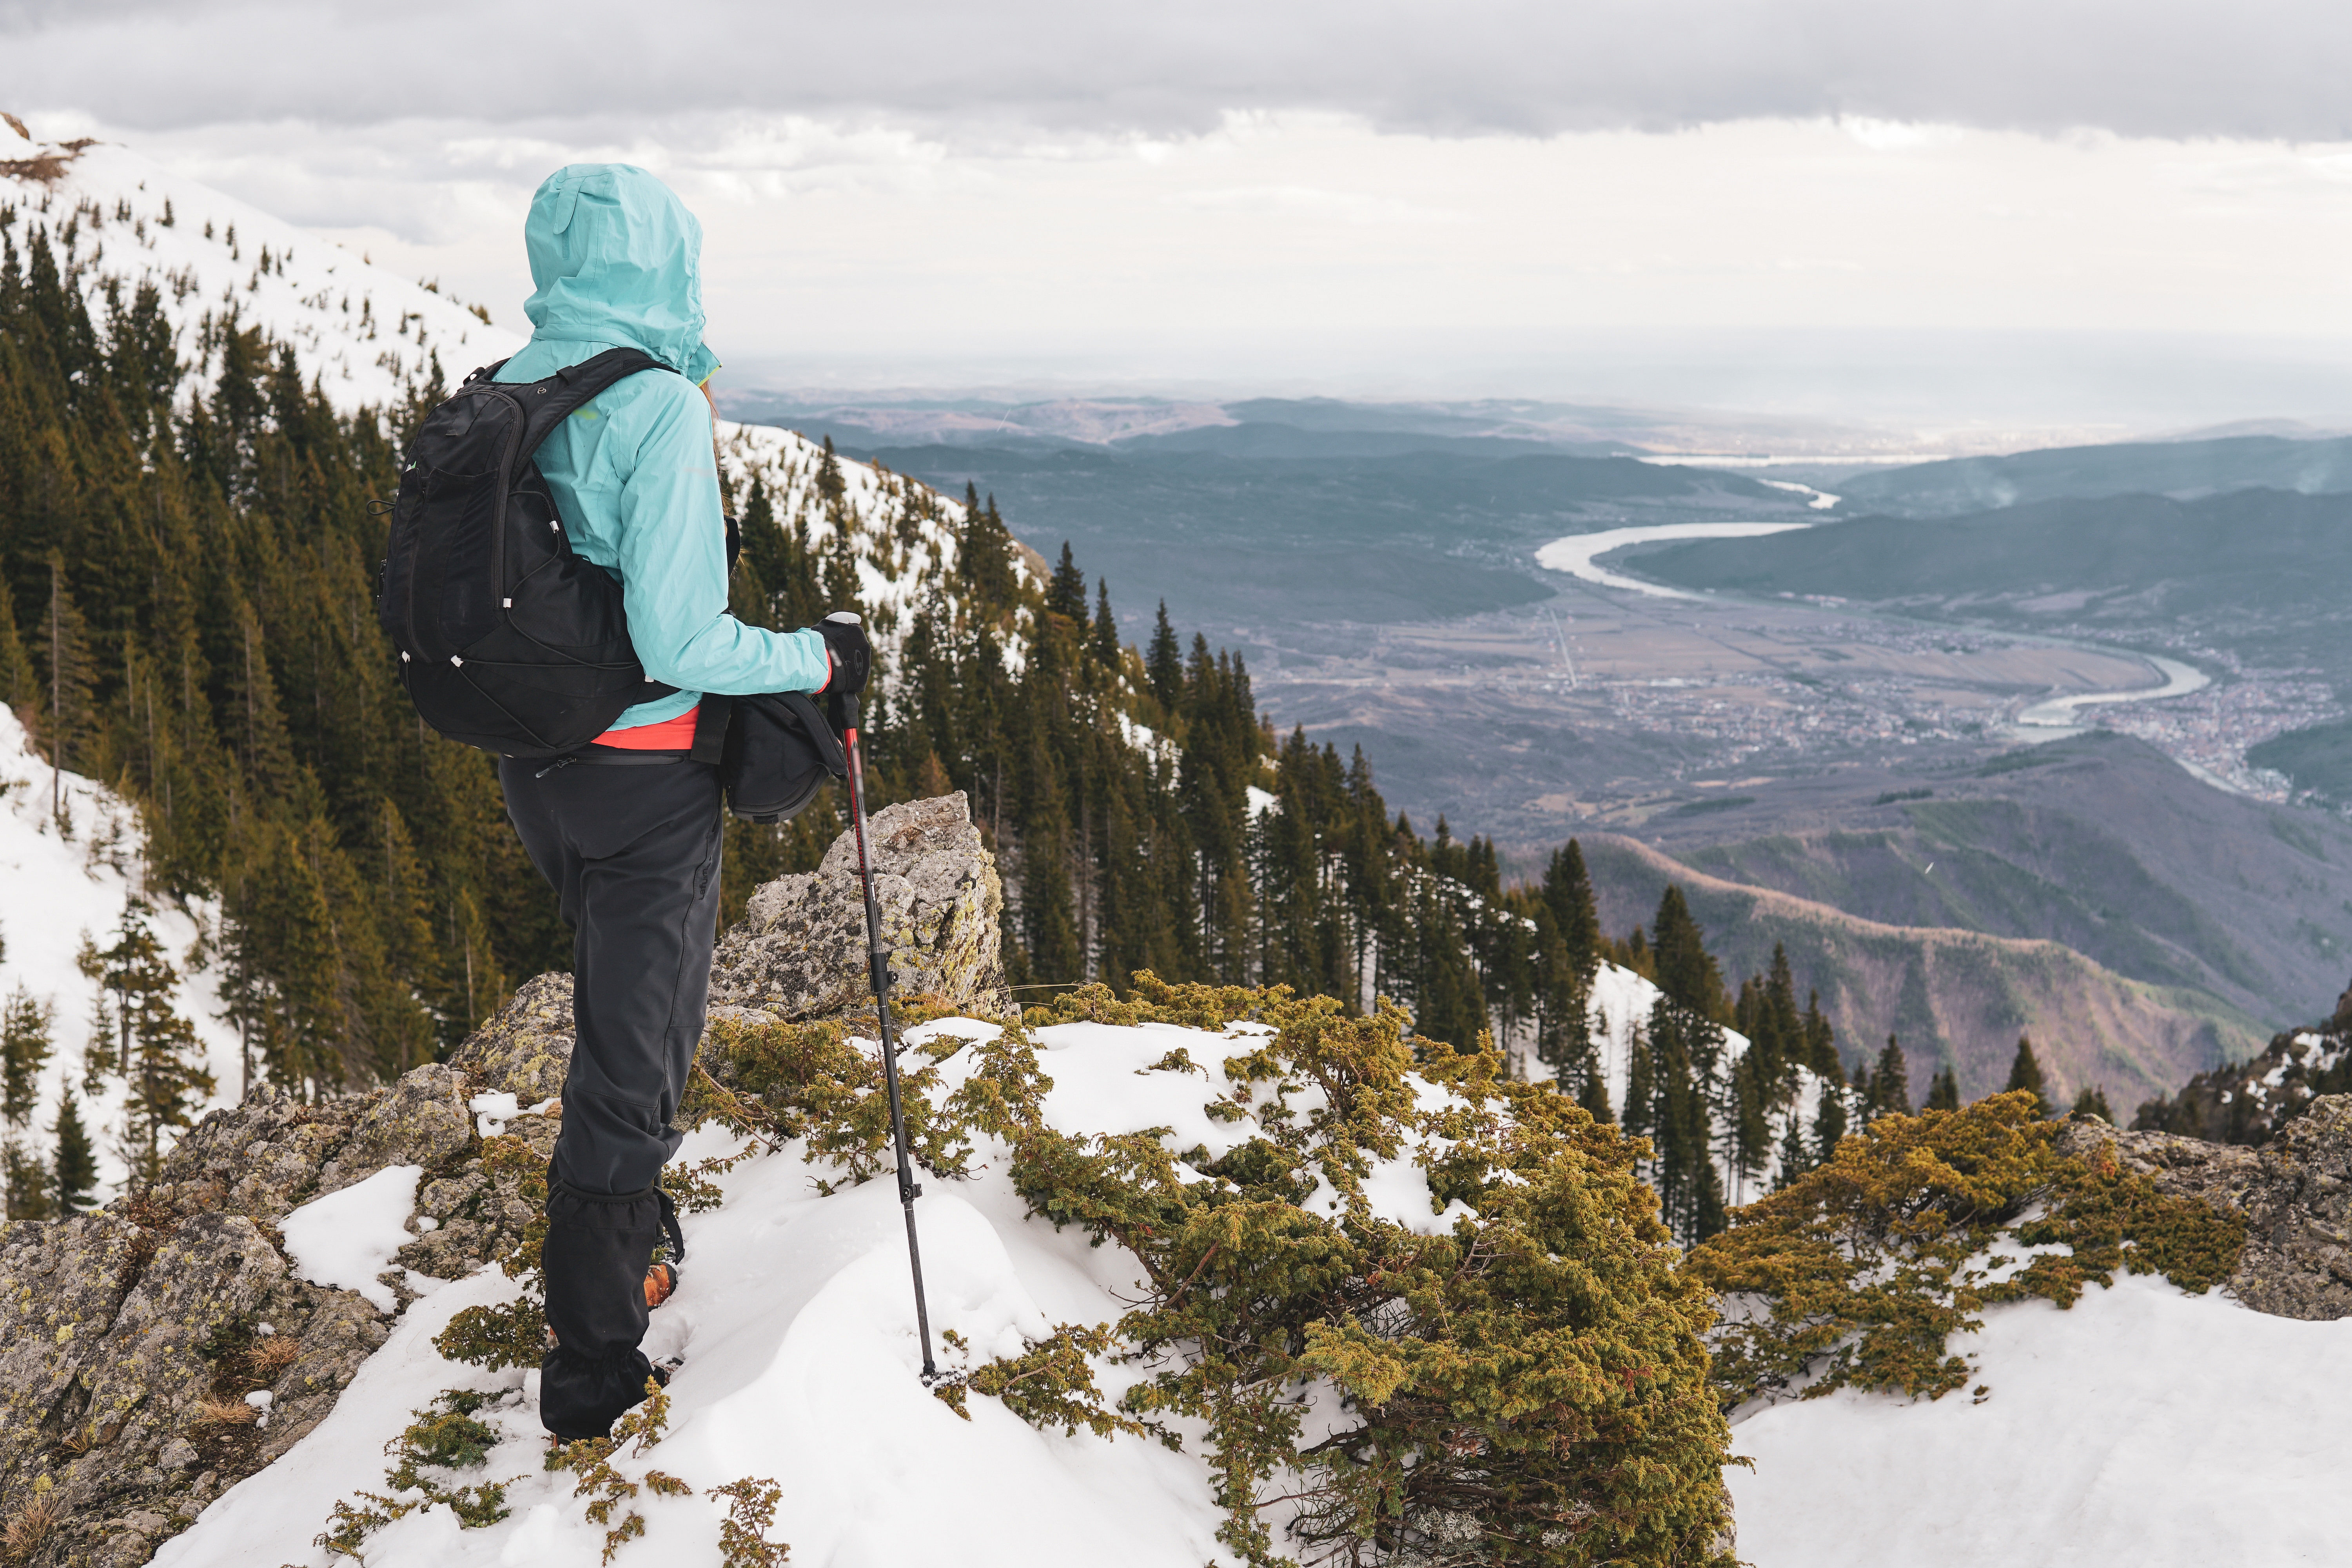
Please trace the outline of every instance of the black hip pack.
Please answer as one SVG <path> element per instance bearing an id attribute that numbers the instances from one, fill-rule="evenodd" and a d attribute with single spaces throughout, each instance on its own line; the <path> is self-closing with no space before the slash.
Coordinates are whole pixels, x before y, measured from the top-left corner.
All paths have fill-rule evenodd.
<path id="1" fill-rule="evenodd" d="M 828 778 L 846 778 L 849 767 L 844 743 L 811 697 L 797 691 L 729 697 L 709 694 L 702 697 L 690 758 L 698 762 L 717 763 L 729 809 L 736 816 L 761 825 L 788 820 L 806 807 Z"/>

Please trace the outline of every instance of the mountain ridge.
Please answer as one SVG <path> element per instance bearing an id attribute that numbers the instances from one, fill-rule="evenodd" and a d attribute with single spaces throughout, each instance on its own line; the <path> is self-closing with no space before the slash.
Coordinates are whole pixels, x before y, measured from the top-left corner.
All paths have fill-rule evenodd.
<path id="1" fill-rule="evenodd" d="M 2002 1088 L 2020 1034 L 2032 1035 L 2056 1098 L 2071 1100 L 2078 1089 L 2104 1085 L 2113 1100 L 2162 1089 L 2224 1059 L 2258 1050 L 2265 1033 L 2253 1019 L 2198 992 L 2156 986 L 2116 974 L 2062 943 L 1937 927 L 1906 927 L 1873 921 L 1790 894 L 1712 876 L 1639 840 L 1606 833 L 1580 837 L 1605 927 L 1618 931 L 1643 918 L 1669 882 L 1680 887 L 1728 973 L 1759 973 L 1776 944 L 1786 948 L 1800 990 L 1816 990 L 1848 1056 L 1872 1056 L 1890 1033 L 1903 1040 L 1914 1083 L 1923 1083 L 1933 1065 L 1952 1066 L 1966 1100 Z"/>

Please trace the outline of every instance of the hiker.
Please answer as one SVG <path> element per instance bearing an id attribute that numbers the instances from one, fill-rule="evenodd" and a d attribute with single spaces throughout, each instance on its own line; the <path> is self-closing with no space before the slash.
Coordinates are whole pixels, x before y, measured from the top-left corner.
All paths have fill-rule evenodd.
<path id="1" fill-rule="evenodd" d="M 679 374 L 649 369 L 617 381 L 558 426 L 536 453 L 573 551 L 619 578 L 630 639 L 647 679 L 677 689 L 628 708 L 595 741 L 561 759 L 503 756 L 499 770 L 510 820 L 574 931 L 574 1049 L 563 1089 L 562 1125 L 550 1171 L 543 1268 L 550 1347 L 541 1366 L 541 1420 L 561 1440 L 603 1436 L 657 1373 L 639 1347 L 649 1314 L 676 1288 L 677 1266 L 651 1263 L 663 1235 L 682 1253 L 674 1208 L 656 1177 L 683 1138 L 672 1125 L 703 1027 L 719 900 L 723 816 L 717 767 L 689 759 L 702 695 L 860 690 L 871 659 L 864 632 L 845 621 L 783 634 L 748 626 L 728 615 L 729 567 L 708 382 L 718 363 L 702 341 L 698 222 L 657 178 L 631 165 L 566 166 L 538 187 L 524 226 L 534 291 L 525 307 L 534 335 L 495 375 L 499 383 L 535 383 L 614 348 L 636 348 Z"/>

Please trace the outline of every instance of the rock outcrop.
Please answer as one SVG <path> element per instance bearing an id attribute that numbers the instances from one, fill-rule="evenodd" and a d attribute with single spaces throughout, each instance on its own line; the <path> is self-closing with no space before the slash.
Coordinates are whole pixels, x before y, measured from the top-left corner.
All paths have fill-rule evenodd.
<path id="1" fill-rule="evenodd" d="M 2162 1095 L 2141 1104 L 2132 1121 L 2134 1129 L 2255 1146 L 2266 1144 L 2323 1097 L 2352 1091 L 2352 1020 L 2339 1006 L 2338 1016 L 2327 1023 L 2277 1034 L 2262 1054 L 2195 1074 L 2174 1097 Z"/>
<path id="2" fill-rule="evenodd" d="M 869 822 L 868 841 L 881 928 L 889 949 L 893 992 L 903 994 L 929 994 L 984 1017 L 1010 1016 L 1013 1004 L 1003 979 L 1001 962 L 1002 886 L 992 858 L 970 819 L 967 798 L 959 793 L 884 807 Z M 853 837 L 845 834 L 832 846 L 817 872 L 780 878 L 754 892 L 743 919 L 720 942 L 710 984 L 713 1005 L 750 1007 L 789 1021 L 851 1012 L 867 1004 L 866 939 Z"/>
<path id="3" fill-rule="evenodd" d="M 13 1562 L 46 1568 L 134 1568 L 232 1483 L 281 1456 L 324 1418 L 365 1357 L 384 1342 L 394 1319 L 355 1292 L 305 1282 L 284 1256 L 278 1224 L 298 1206 L 398 1163 L 424 1166 L 414 1237 L 384 1276 L 401 1311 L 417 1297 L 405 1270 L 441 1280 L 461 1277 L 504 1252 L 536 1215 L 510 1175 L 486 1172 L 471 1099 L 486 1092 L 513 1093 L 520 1113 L 503 1126 L 544 1159 L 560 1128 L 560 1107 L 529 1110 L 559 1097 L 573 1039 L 570 975 L 536 977 L 443 1063 L 418 1068 L 385 1088 L 310 1105 L 264 1090 L 239 1106 L 213 1112 L 179 1140 L 152 1189 L 93 1215 L 0 1229 L 0 1527 L 47 1515 L 55 1523 Z M 1012 1011 L 998 957 L 1002 885 L 960 794 L 886 808 L 868 828 L 895 984 L 991 1017 Z M 782 879 L 752 895 L 750 918 L 721 941 L 712 1001 L 730 1012 L 797 1021 L 870 1010 L 855 847 L 845 835 L 815 873 Z M 246 1394 L 269 1393 L 267 1420 L 253 1420 Z"/>
<path id="4" fill-rule="evenodd" d="M 2092 1120 L 2072 1122 L 2061 1135 L 2062 1150 L 2090 1157 L 2105 1147 L 2124 1168 L 2150 1176 L 2160 1188 L 2243 1215 L 2249 1226 L 2245 1251 L 2226 1289 L 2252 1310 L 2289 1318 L 2329 1321 L 2352 1316 L 2352 1094 L 2318 1097 L 2262 1148 L 2209 1142 L 2166 1132 L 2117 1130 Z"/>

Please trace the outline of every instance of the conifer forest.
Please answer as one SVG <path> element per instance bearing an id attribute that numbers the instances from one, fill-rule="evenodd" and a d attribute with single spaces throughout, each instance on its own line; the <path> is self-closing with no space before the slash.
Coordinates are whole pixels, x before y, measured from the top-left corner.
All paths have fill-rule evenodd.
<path id="1" fill-rule="evenodd" d="M 202 1095 L 185 1023 L 153 1005 L 174 962 L 215 965 L 252 1083 L 314 1097 L 383 1080 L 452 1048 L 526 977 L 569 965 L 569 935 L 506 821 L 491 758 L 428 732 L 409 706 L 374 615 L 374 578 L 404 435 L 446 390 L 438 373 L 404 405 L 340 415 L 283 346 L 228 318 L 208 317 L 201 370 L 180 361 L 152 284 L 86 310 L 68 247 L 38 237 L 0 253 L 0 690 L 55 765 L 107 783 L 142 807 L 147 899 L 216 909 L 196 955 L 157 950 L 135 900 L 118 930 L 95 934 L 83 967 L 114 1010 L 115 1050 L 89 1049 L 88 1074 L 125 1078 L 146 1149 Z M 886 653 L 867 716 L 873 804 L 961 789 L 1005 876 L 1008 975 L 1024 1003 L 1097 979 L 1123 993 L 1139 970 L 1169 981 L 1289 986 L 1369 1011 L 1382 994 L 1408 1007 L 1424 1050 L 1502 1043 L 1552 1064 L 1565 1091 L 1606 1118 L 1587 1020 L 1594 971 L 1604 958 L 1652 977 L 1664 993 L 1637 1054 L 1622 1119 L 1656 1149 L 1653 1177 L 1677 1231 L 1701 1237 L 1726 1223 L 1709 1126 L 1732 1128 L 1732 1170 L 1801 1172 L 1857 1117 L 1912 1105 L 1899 1044 L 1775 1147 L 1770 1124 L 1797 1094 L 1799 1068 L 1844 1083 L 1830 1026 L 1800 995 L 1785 963 L 1735 983 L 1721 974 L 1679 892 L 1670 889 L 1650 930 L 1604 934 L 1574 842 L 1530 885 L 1506 885 L 1493 843 L 1390 812 L 1369 759 L 1276 731 L 1256 708 L 1246 661 L 1170 624 L 1122 628 L 1066 545 L 1048 572 L 1032 567 L 992 499 L 898 485 L 891 523 L 853 519 L 829 441 L 808 489 L 782 499 L 756 478 L 730 497 L 743 526 L 731 607 L 747 623 L 788 629 L 858 601 L 866 563 L 910 556 L 918 525 L 952 530 L 956 547 L 908 602 L 864 608 Z M 722 921 L 767 879 L 813 868 L 844 825 L 832 797 L 784 826 L 729 825 Z M 10 1013 L 11 1058 L 50 1045 L 21 1007 Z M 88 1202 L 86 1171 L 41 1184 L 62 1207 Z M 1754 1042 L 1734 1064 L 1719 1049 L 1727 1026 Z"/>

